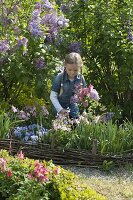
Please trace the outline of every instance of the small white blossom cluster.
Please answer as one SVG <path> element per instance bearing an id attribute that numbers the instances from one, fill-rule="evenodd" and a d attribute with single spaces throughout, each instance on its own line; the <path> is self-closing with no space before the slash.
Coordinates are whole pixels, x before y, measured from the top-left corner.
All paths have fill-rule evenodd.
<path id="1" fill-rule="evenodd" d="M 53 119 L 53 124 L 52 124 L 54 129 L 56 130 L 71 131 L 71 129 L 73 125 L 73 120 L 70 119 L 68 114 L 64 115 L 60 114 L 59 113 L 54 121 Z"/>

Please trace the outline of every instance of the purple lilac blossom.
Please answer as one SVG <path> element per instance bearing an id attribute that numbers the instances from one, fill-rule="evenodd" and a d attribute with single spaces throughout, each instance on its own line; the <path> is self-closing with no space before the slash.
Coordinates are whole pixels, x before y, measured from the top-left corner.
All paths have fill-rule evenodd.
<path id="1" fill-rule="evenodd" d="M 42 25 L 46 25 L 45 24 L 51 27 L 52 26 L 54 25 L 55 27 L 57 25 L 58 17 L 57 18 L 57 14 L 54 10 L 54 12 L 49 14 L 49 13 L 43 16 L 41 22 Z"/>
<path id="2" fill-rule="evenodd" d="M 40 70 L 40 69 L 44 69 L 46 65 L 45 61 L 43 57 L 39 57 L 41 58 L 36 59 L 35 63 L 35 67 Z"/>
<path id="3" fill-rule="evenodd" d="M 63 27 L 67 27 L 69 24 L 68 25 L 69 19 L 65 19 L 64 16 L 65 15 L 63 15 L 59 17 L 57 22 L 58 26 Z"/>
<path id="4" fill-rule="evenodd" d="M 32 14 L 33 14 L 30 22 L 29 23 L 28 28 L 31 33 L 36 37 L 40 36 L 45 38 L 46 37 L 44 33 L 45 32 L 41 30 L 40 25 L 41 20 L 40 15 L 41 11 L 36 9 L 37 10 L 34 10 Z"/>
<path id="5" fill-rule="evenodd" d="M 20 27 L 15 26 L 13 29 L 15 34 L 20 34 L 21 32 L 22 31 L 18 28 Z"/>
<path id="6" fill-rule="evenodd" d="M 43 0 L 42 7 L 43 8 L 45 8 L 49 10 L 54 8 L 52 4 L 47 0 Z"/>
<path id="7" fill-rule="evenodd" d="M 48 13 L 44 12 L 46 13 L 41 17 L 40 16 L 43 12 L 43 10 L 41 9 L 45 8 L 49 10 L 49 9 L 53 9 L 53 8 L 52 4 L 47 0 L 44 0 L 42 4 L 38 2 L 35 5 L 35 9 L 32 13 L 32 16 L 28 26 L 29 31 L 36 37 L 40 36 L 44 38 L 44 40 L 45 38 L 47 43 L 51 43 L 57 34 L 58 33 L 58 29 L 62 27 L 68 26 L 68 24 L 69 20 L 64 18 L 64 16 L 63 15 L 58 17 L 56 12 L 57 11 L 53 10 L 52 13 L 46 12 Z M 46 34 L 45 32 L 46 30 Z"/>
<path id="8" fill-rule="evenodd" d="M 0 53 L 4 53 L 8 51 L 10 48 L 9 44 L 7 40 L 1 40 L 0 43 Z"/>
<path id="9" fill-rule="evenodd" d="M 61 4 L 60 9 L 61 9 L 63 13 L 69 13 L 70 12 L 72 7 L 75 6 L 76 2 L 74 1 L 69 1 L 71 2 L 63 3 Z"/>
<path id="10" fill-rule="evenodd" d="M 80 48 L 80 43 L 78 42 L 74 42 L 70 44 L 68 48 L 69 53 L 74 52 L 79 53 L 80 55 L 81 51 Z"/>
<path id="11" fill-rule="evenodd" d="M 19 47 L 23 45 L 23 46 L 27 47 L 28 39 L 25 37 L 20 38 L 22 39 L 18 39 L 18 45 Z"/>
<path id="12" fill-rule="evenodd" d="M 35 9 L 41 10 L 42 7 L 41 2 L 36 2 L 34 6 L 34 10 Z"/>
<path id="13" fill-rule="evenodd" d="M 131 31 L 132 30 L 128 30 L 128 32 L 127 39 L 132 42 L 133 42 L 133 35 Z"/>
<path id="14" fill-rule="evenodd" d="M 11 24 L 11 20 L 4 16 L 2 17 L 0 18 L 2 19 L 0 19 L 2 23 L 3 26 L 7 26 L 7 25 Z"/>

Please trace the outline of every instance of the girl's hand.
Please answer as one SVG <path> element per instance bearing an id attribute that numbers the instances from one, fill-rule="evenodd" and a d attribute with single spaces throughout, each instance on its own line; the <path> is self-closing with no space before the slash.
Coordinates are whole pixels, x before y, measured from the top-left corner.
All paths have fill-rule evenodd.
<path id="1" fill-rule="evenodd" d="M 69 114 L 67 109 L 62 109 L 59 113 L 59 114 L 68 115 Z"/>

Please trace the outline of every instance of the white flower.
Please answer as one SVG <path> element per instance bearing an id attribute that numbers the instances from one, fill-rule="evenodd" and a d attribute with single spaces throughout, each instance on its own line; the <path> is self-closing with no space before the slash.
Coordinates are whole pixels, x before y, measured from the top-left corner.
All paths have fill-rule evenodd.
<path id="1" fill-rule="evenodd" d="M 34 142 L 38 141 L 38 136 L 33 135 L 32 137 L 31 135 L 31 140 Z"/>

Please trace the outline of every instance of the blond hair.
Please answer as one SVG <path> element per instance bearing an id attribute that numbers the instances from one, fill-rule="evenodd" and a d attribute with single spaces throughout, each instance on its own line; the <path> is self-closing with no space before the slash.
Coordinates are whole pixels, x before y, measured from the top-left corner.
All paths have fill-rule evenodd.
<path id="1" fill-rule="evenodd" d="M 83 65 L 83 62 L 81 57 L 80 54 L 79 54 L 75 52 L 72 52 L 70 53 L 65 56 L 64 65 L 69 64 L 74 64 L 80 67 L 84 66 Z"/>

